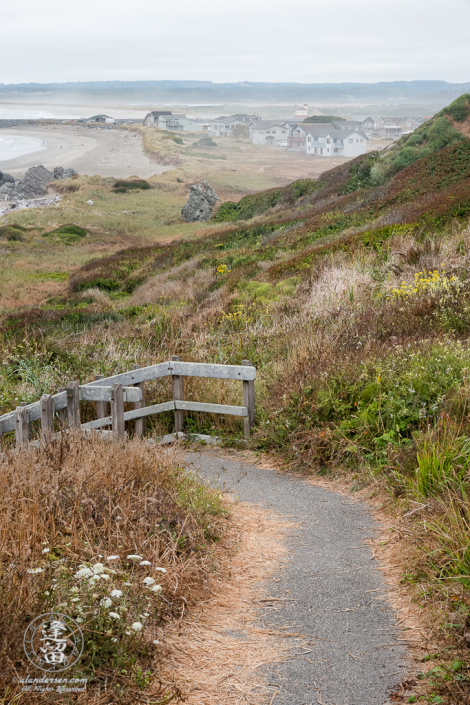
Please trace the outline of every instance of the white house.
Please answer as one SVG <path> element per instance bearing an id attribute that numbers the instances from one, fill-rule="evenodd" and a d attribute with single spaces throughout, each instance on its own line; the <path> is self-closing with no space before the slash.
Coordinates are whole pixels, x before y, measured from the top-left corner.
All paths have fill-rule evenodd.
<path id="1" fill-rule="evenodd" d="M 175 131 L 198 131 L 202 132 L 204 128 L 203 123 L 189 118 L 183 114 L 172 114 L 170 115 L 160 115 L 158 121 L 157 126 L 161 129 L 165 129 Z"/>
<path id="2" fill-rule="evenodd" d="M 290 149 L 297 151 L 303 151 L 310 155 L 316 156 L 329 157 L 340 156 L 350 158 L 365 154 L 367 150 L 367 136 L 361 131 L 345 131 L 336 129 L 331 125 L 327 125 L 319 128 L 318 125 L 303 124 L 295 126 L 288 140 Z"/>
<path id="3" fill-rule="evenodd" d="M 92 117 L 88 119 L 88 122 L 96 122 L 101 123 L 112 124 L 115 122 L 114 118 L 110 117 L 106 115 L 99 114 L 99 115 L 92 116 Z"/>
<path id="4" fill-rule="evenodd" d="M 234 128 L 239 125 L 250 125 L 251 122 L 256 122 L 261 119 L 256 115 L 238 114 L 229 116 L 220 116 L 210 123 L 208 131 L 208 135 L 215 137 L 229 137 L 232 133 Z"/>
<path id="5" fill-rule="evenodd" d="M 161 116 L 171 116 L 173 112 L 169 111 L 150 111 L 145 117 L 144 121 L 144 125 L 149 126 L 157 126 L 158 123 Z"/>
<path id="6" fill-rule="evenodd" d="M 269 120 L 265 121 L 261 120 L 260 121 L 251 123 L 249 127 L 249 131 L 251 142 L 256 145 L 273 146 L 279 146 L 279 143 L 286 143 L 281 146 L 287 146 L 287 142 L 289 134 L 289 125 L 284 121 L 277 121 Z"/>

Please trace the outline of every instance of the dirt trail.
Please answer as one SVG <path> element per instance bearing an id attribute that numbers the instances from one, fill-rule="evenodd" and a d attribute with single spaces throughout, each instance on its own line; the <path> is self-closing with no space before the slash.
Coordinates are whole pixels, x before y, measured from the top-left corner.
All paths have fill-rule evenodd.
<path id="1" fill-rule="evenodd" d="M 298 478 L 213 454 L 192 452 L 186 455 L 187 461 L 204 478 L 241 501 L 259 505 L 293 522 L 296 528 L 289 531 L 286 537 L 289 561 L 280 567 L 279 574 L 265 585 L 269 599 L 259 611 L 259 627 L 276 631 L 288 630 L 289 654 L 286 660 L 259 668 L 272 690 L 275 705 L 384 705 L 390 702 L 389 693 L 414 669 L 406 651 L 396 616 L 386 598 L 387 588 L 369 543 L 377 536 L 378 526 L 366 504 Z"/>

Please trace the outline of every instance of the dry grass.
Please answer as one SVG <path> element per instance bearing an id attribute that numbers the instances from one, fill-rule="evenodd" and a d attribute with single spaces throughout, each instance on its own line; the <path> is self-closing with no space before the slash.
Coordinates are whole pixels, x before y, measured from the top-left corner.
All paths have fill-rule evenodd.
<path id="1" fill-rule="evenodd" d="M 270 702 L 274 692 L 257 669 L 266 664 L 281 660 L 287 655 L 287 647 L 281 633 L 256 626 L 260 598 L 266 597 L 266 588 L 261 585 L 279 571 L 287 557 L 284 536 L 295 525 L 253 505 L 239 504 L 232 507 L 232 526 L 225 538 L 225 543 L 235 555 L 224 562 L 225 576 L 211 579 L 210 586 L 212 596 L 191 613 L 185 623 L 172 625 L 167 633 L 172 650 L 171 671 L 185 695 L 188 705 L 230 705 L 240 701 L 255 705 Z"/>
<path id="2" fill-rule="evenodd" d="M 194 258 L 182 264 L 172 268 L 163 274 L 159 274 L 149 279 L 136 290 L 129 301 L 133 305 L 144 305 L 161 302 L 167 300 L 178 302 L 191 302 L 202 299 L 215 279 L 215 272 L 211 269 L 198 269 L 201 258 Z"/>
<path id="3" fill-rule="evenodd" d="M 217 558 L 211 547 L 222 529 L 221 502 L 218 494 L 201 486 L 193 477 L 184 472 L 178 454 L 137 440 L 120 444 L 97 438 L 85 440 L 70 434 L 42 451 L 6 451 L 0 459 L 0 666 L 7 684 L 14 677 L 37 676 L 22 650 L 22 637 L 28 623 L 37 616 L 55 610 L 64 611 L 81 621 L 85 639 L 85 648 L 81 661 L 67 673 L 71 677 L 89 678 L 88 694 L 79 697 L 79 702 L 116 702 L 139 687 L 139 672 L 150 671 L 149 683 L 161 690 L 160 673 L 162 659 L 168 651 L 165 625 L 206 595 L 209 576 L 217 567 Z M 110 555 L 119 557 L 104 567 L 109 580 L 92 583 L 74 576 L 79 567 L 105 563 Z M 108 616 L 100 601 L 110 595 L 113 588 L 124 590 L 124 597 L 112 600 L 114 611 L 126 607 L 118 623 Z M 146 590 L 142 581 L 148 575 L 162 585 L 162 592 Z M 142 567 L 126 558 L 130 554 L 142 555 L 151 565 Z M 127 631 L 133 621 L 145 622 L 138 637 Z M 10 683 L 4 690 L 5 703 L 20 691 Z M 31 694 L 22 698 L 22 702 L 36 702 L 39 698 Z M 160 640 L 161 646 L 152 645 L 155 638 Z"/>
<path id="4" fill-rule="evenodd" d="M 346 305 L 360 302 L 366 298 L 374 284 L 372 277 L 366 266 L 346 261 L 346 257 L 341 254 L 327 259 L 323 264 L 321 271 L 317 279 L 312 284 L 309 303 L 315 318 L 329 315 Z"/>

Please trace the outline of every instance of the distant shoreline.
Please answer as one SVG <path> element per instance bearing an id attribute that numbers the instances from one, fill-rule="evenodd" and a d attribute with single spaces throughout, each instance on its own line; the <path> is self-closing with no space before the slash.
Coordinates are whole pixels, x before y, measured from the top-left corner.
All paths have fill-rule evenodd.
<path id="1" fill-rule="evenodd" d="M 45 142 L 45 148 L 38 152 L 30 152 L 8 160 L 0 160 L 0 170 L 9 173 L 16 178 L 21 178 L 29 167 L 43 164 L 48 170 L 60 165 L 66 168 L 73 168 L 81 175 L 121 178 L 128 178 L 134 175 L 143 178 L 148 178 L 173 168 L 151 163 L 143 151 L 140 136 L 118 129 L 110 130 L 97 128 L 92 130 L 76 125 L 51 124 L 47 126 L 7 128 L 0 130 L 0 139 L 13 138 L 32 139 Z"/>

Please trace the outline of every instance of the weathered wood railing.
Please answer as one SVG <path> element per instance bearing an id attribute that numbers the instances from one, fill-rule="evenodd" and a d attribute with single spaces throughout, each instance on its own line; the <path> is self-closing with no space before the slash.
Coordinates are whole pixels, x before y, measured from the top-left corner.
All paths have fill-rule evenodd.
<path id="1" fill-rule="evenodd" d="M 43 395 L 40 401 L 28 405 L 23 403 L 14 411 L 0 417 L 0 436 L 14 430 L 17 446 L 27 446 L 31 437 L 31 423 L 39 418 L 41 425 L 41 443 L 46 445 L 54 434 L 54 414 L 59 418 L 59 425 L 79 428 L 87 432 L 100 429 L 104 426 L 111 426 L 113 436 L 119 439 L 125 437 L 125 421 L 135 420 L 135 435 L 143 436 L 144 429 L 144 417 L 173 410 L 176 434 L 183 432 L 184 411 L 195 411 L 233 415 L 244 418 L 244 435 L 248 438 L 255 419 L 255 398 L 254 381 L 256 377 L 256 370 L 247 359 L 243 361 L 241 366 L 183 362 L 179 356 L 173 356 L 171 361 L 145 367 L 134 366 L 133 370 L 106 378 L 98 374 L 93 382 L 83 385 L 73 381 L 53 395 Z M 186 376 L 238 380 L 243 382 L 243 406 L 233 406 L 190 401 L 185 401 L 184 380 Z M 173 397 L 171 401 L 145 407 L 144 382 L 167 376 L 172 376 Z M 95 401 L 98 419 L 85 423 L 80 423 L 80 401 Z M 124 402 L 134 402 L 134 410 L 124 411 Z M 107 415 L 108 402 L 111 406 L 111 414 Z"/>

